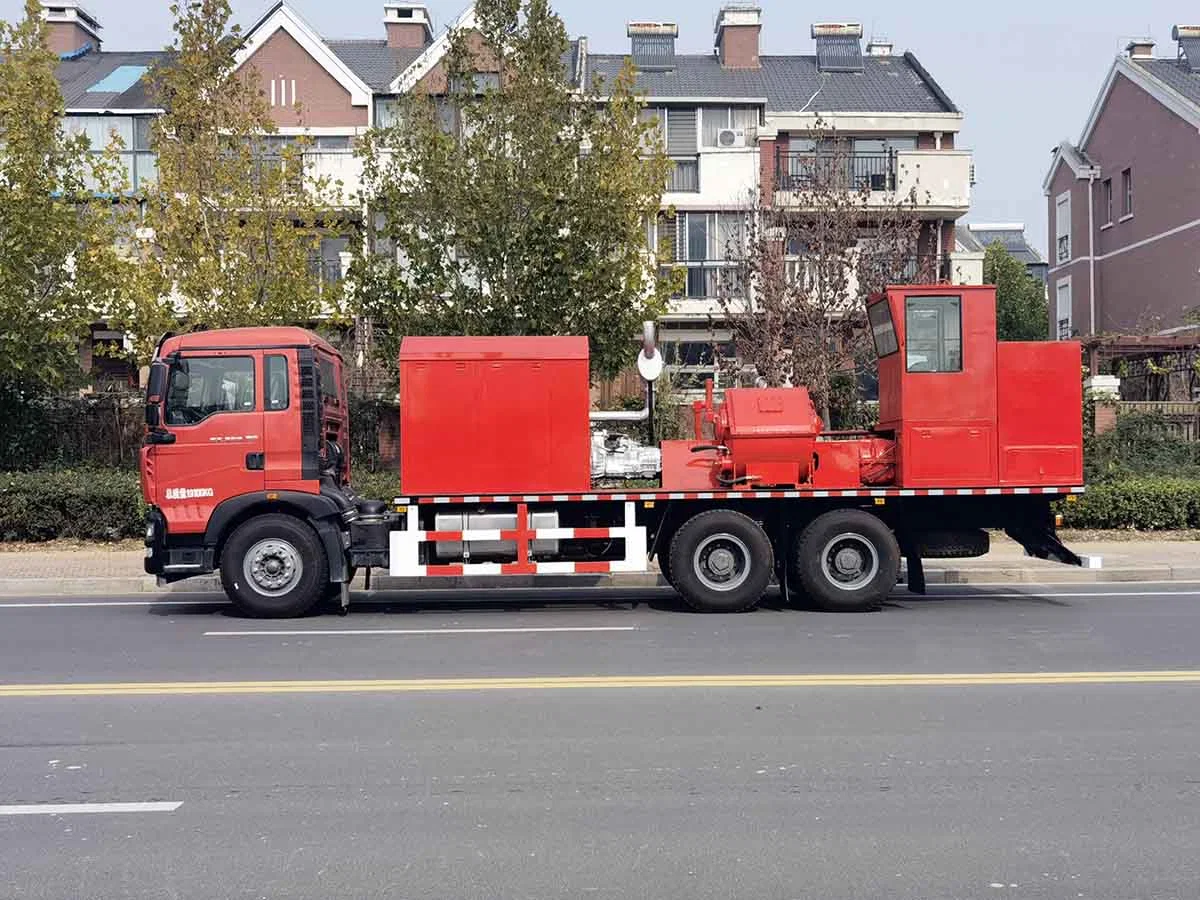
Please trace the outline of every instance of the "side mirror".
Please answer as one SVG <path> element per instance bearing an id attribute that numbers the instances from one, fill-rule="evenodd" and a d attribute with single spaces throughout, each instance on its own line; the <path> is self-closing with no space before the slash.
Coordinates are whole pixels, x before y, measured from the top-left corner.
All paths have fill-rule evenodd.
<path id="1" fill-rule="evenodd" d="M 154 429 L 162 426 L 162 406 L 168 384 L 170 368 L 168 364 L 160 360 L 155 360 L 150 367 L 148 380 L 145 413 L 146 423 L 149 428 Z"/>

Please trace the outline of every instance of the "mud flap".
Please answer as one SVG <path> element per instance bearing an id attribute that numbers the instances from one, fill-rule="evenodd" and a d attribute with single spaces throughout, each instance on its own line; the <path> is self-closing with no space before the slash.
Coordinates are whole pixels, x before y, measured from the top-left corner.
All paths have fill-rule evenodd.
<path id="1" fill-rule="evenodd" d="M 1079 567 L 1095 567 L 1067 548 L 1059 540 L 1052 526 L 1021 525 L 1006 527 L 1005 533 L 1024 548 L 1028 554 L 1034 557 Z"/>
<path id="2" fill-rule="evenodd" d="M 905 557 L 906 573 L 906 580 L 905 585 L 908 592 L 924 596 L 927 592 L 925 575 L 922 561 L 917 543 L 910 537 L 902 537 L 900 541 L 901 550 Z"/>

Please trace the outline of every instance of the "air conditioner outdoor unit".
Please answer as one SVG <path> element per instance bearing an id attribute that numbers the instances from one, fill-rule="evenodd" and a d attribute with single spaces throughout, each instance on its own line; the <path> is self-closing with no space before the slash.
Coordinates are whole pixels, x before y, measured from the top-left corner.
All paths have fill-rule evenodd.
<path id="1" fill-rule="evenodd" d="M 744 129 L 725 128 L 719 130 L 717 138 L 717 143 L 720 148 L 743 148 L 747 146 L 747 135 Z"/>

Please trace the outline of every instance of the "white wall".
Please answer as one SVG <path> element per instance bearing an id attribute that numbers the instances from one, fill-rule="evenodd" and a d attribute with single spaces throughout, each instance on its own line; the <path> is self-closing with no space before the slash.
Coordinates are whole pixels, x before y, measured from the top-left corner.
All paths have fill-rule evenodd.
<path id="1" fill-rule="evenodd" d="M 662 202 L 664 207 L 674 207 L 679 211 L 695 210 L 716 211 L 738 208 L 745 209 L 752 204 L 759 185 L 759 154 L 756 146 L 729 150 L 702 148 L 699 158 L 699 193 L 665 193 Z"/>

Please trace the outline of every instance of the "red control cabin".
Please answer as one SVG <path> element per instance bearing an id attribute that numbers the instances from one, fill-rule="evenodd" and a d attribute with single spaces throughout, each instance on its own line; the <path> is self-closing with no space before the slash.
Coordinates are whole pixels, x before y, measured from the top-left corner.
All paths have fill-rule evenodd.
<path id="1" fill-rule="evenodd" d="M 640 466 L 655 449 L 606 442 L 590 421 L 587 341 L 582 338 L 406 338 L 400 352 L 401 496 L 385 501 L 357 498 L 349 482 L 346 405 L 341 359 L 330 345 L 300 328 L 244 329 L 193 334 L 164 340 L 151 371 L 141 476 L 148 505 L 146 570 L 169 580 L 219 570 L 230 598 L 254 615 L 296 615 L 328 596 L 349 603 L 348 585 L 357 568 L 385 568 L 398 577 L 495 576 L 646 571 L 651 558 L 693 609 L 733 612 L 755 606 L 772 581 L 831 610 L 873 609 L 894 589 L 905 557 L 910 590 L 923 591 L 922 559 L 985 554 L 989 529 L 1004 529 L 1036 556 L 1081 564 L 1055 537 L 1051 501 L 1082 492 L 1082 407 L 1077 343 L 997 343 L 994 287 L 941 286 L 892 287 L 867 310 L 879 360 L 880 422 L 871 432 L 826 432 L 805 388 L 731 389 L 695 404 L 695 439 L 662 444 L 660 489 L 616 490 L 594 482 L 596 454 L 636 452 Z"/>

